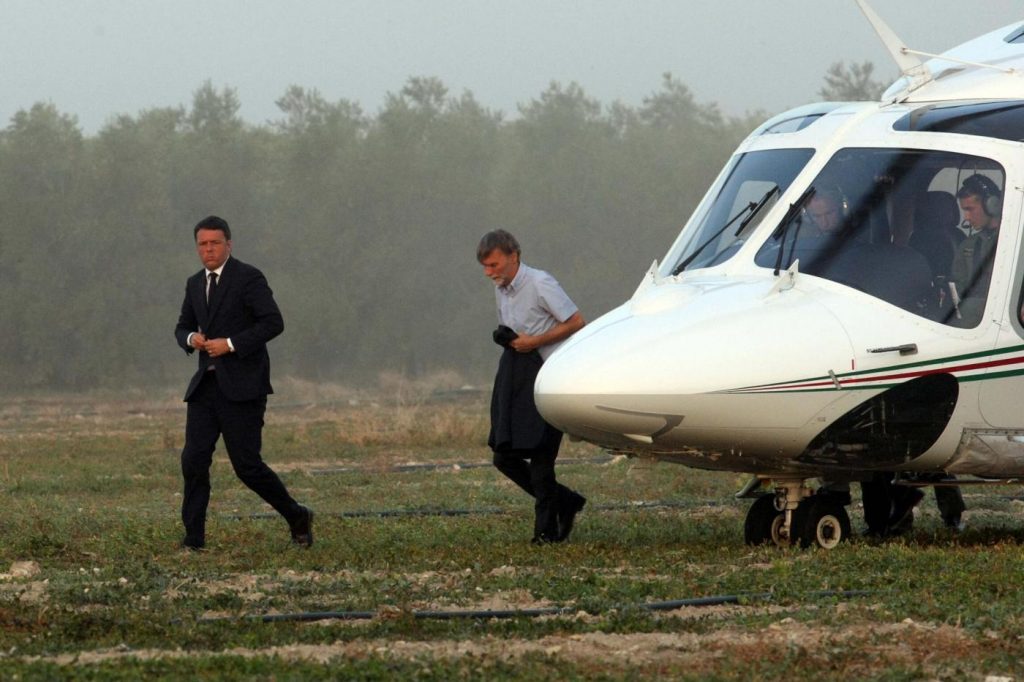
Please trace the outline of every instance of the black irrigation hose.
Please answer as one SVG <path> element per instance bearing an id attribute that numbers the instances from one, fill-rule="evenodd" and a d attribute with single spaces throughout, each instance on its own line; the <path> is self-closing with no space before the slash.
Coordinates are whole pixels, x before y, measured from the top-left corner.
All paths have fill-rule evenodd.
<path id="1" fill-rule="evenodd" d="M 309 475 L 328 475 L 344 473 L 379 472 L 401 473 L 421 471 L 467 469 L 493 467 L 491 462 L 476 461 L 472 462 L 430 463 L 405 464 L 378 468 L 370 466 L 344 466 L 308 470 Z M 558 465 L 603 464 L 611 462 L 617 457 L 610 455 L 601 455 L 588 458 L 567 458 L 558 460 Z"/>
<path id="2" fill-rule="evenodd" d="M 583 612 L 593 616 L 613 610 L 669 611 L 684 607 L 700 607 L 741 603 L 747 601 L 772 601 L 773 593 L 751 593 L 747 594 L 713 596 L 614 606 L 602 611 L 589 610 L 576 607 L 551 607 L 528 609 L 490 610 L 414 610 L 408 613 L 416 620 L 504 619 L 567 615 Z M 267 623 L 276 622 L 307 622 L 323 620 L 372 620 L 381 614 L 376 611 L 313 611 L 284 614 L 267 614 L 238 617 L 223 616 L 199 618 L 198 623 L 211 623 L 244 620 Z M 809 598 L 849 598 L 870 595 L 873 591 L 857 590 L 828 590 L 809 593 Z"/>
<path id="3" fill-rule="evenodd" d="M 472 509 L 416 509 L 362 510 L 343 512 L 316 512 L 318 517 L 344 518 L 383 518 L 440 516 L 444 517 L 482 515 L 496 515 L 512 513 L 512 510 L 493 507 L 483 507 Z M 730 502 L 714 501 L 688 503 L 673 501 L 637 501 L 624 503 L 588 505 L 587 509 L 595 511 L 614 511 L 644 509 L 683 509 L 687 508 L 725 506 Z M 233 520 L 260 519 L 276 519 L 280 516 L 275 512 L 257 512 L 248 514 L 222 514 L 221 518 Z"/>
<path id="4" fill-rule="evenodd" d="M 317 518 L 323 517 L 340 518 L 384 518 L 407 517 L 448 516 L 486 515 L 509 513 L 506 509 L 488 507 L 473 509 L 399 509 L 372 511 L 374 510 L 361 510 L 345 512 L 326 512 L 316 511 Z M 233 520 L 258 519 L 276 519 L 281 517 L 277 512 L 257 512 L 249 514 L 222 514 L 222 518 Z"/>

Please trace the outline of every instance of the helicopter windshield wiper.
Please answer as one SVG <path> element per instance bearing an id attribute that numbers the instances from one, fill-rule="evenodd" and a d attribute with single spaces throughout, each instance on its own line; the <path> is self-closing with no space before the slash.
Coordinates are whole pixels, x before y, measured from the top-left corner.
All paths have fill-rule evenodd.
<path id="1" fill-rule="evenodd" d="M 775 185 L 757 202 L 756 206 L 752 207 L 750 212 L 741 222 L 733 237 L 738 237 L 745 229 L 749 224 L 759 213 L 768 202 L 773 195 L 779 191 L 779 187 Z"/>
<path id="2" fill-rule="evenodd" d="M 772 238 L 779 241 L 779 250 L 774 269 L 774 275 L 778 276 L 780 272 L 785 248 L 785 239 L 793 217 L 801 210 L 815 193 L 816 191 L 812 184 L 805 190 L 795 202 L 791 204 L 775 232 L 773 233 Z"/>
<path id="3" fill-rule="evenodd" d="M 778 189 L 775 185 L 758 202 L 751 202 L 742 208 L 720 228 L 704 242 L 691 254 L 672 270 L 671 274 L 674 276 L 679 274 L 702 253 L 704 249 L 719 238 L 728 228 L 745 214 L 750 213 L 741 223 L 734 236 L 738 236 Z"/>

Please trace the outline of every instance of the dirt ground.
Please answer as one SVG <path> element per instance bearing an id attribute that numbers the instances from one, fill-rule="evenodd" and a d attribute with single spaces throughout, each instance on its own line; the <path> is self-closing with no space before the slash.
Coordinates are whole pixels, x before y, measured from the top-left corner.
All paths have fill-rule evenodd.
<path id="1" fill-rule="evenodd" d="M 333 660 L 378 657 L 409 660 L 470 658 L 475 660 L 512 662 L 526 655 L 537 654 L 610 669 L 680 667 L 694 674 L 719 670 L 723 660 L 748 661 L 799 651 L 828 670 L 837 649 L 857 648 L 860 665 L 843 669 L 843 675 L 874 674 L 892 665 L 916 665 L 927 674 L 935 674 L 954 659 L 971 658 L 979 646 L 959 628 L 911 621 L 880 626 L 862 625 L 837 629 L 809 626 L 787 617 L 757 632 L 729 628 L 707 634 L 685 633 L 594 633 L 545 636 L 531 641 L 489 637 L 478 639 L 419 641 L 364 639 L 321 645 L 291 645 L 257 649 L 233 648 L 218 652 L 207 652 L 161 649 L 132 650 L 124 646 L 113 649 L 88 651 L 49 657 L 25 657 L 24 662 L 47 661 L 63 665 L 87 665 L 125 658 L 144 660 L 169 659 L 216 654 L 245 657 L 278 657 L 285 660 L 327 663 Z M 692 607 L 664 615 L 692 617 Z M 321 623 L 316 627 L 350 627 L 350 623 Z M 700 617 L 714 614 L 701 608 Z M 732 615 L 737 607 L 724 607 Z"/>

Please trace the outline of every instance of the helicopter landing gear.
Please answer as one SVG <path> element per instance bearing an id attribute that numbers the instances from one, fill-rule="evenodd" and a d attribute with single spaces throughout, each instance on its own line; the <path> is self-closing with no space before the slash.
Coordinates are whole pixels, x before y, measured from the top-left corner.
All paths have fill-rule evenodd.
<path id="1" fill-rule="evenodd" d="M 744 525 L 744 538 L 747 545 L 762 545 L 770 542 L 778 546 L 783 546 L 789 544 L 788 537 L 782 534 L 782 528 L 785 522 L 785 512 L 777 510 L 775 506 L 776 498 L 775 494 L 763 494 L 754 501 L 749 510 Z"/>
<path id="2" fill-rule="evenodd" d="M 817 497 L 813 496 L 803 500 L 793 514 L 795 530 L 792 534 L 794 539 L 804 548 L 816 546 L 825 549 L 833 549 L 850 538 L 851 532 L 850 519 L 843 505 L 827 497 Z"/>
<path id="3" fill-rule="evenodd" d="M 804 485 L 802 480 L 776 480 L 776 493 L 759 496 L 750 507 L 744 525 L 744 538 L 747 545 L 759 545 L 771 543 L 781 547 L 796 544 L 804 548 L 815 546 L 830 550 L 849 539 L 851 532 L 849 516 L 841 503 L 827 496 L 816 496 Z"/>

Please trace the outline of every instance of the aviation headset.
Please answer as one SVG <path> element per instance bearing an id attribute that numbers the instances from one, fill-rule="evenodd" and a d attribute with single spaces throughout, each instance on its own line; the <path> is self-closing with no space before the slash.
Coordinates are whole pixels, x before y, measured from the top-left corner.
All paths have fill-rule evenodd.
<path id="1" fill-rule="evenodd" d="M 814 197 L 826 198 L 831 200 L 835 203 L 841 218 L 845 220 L 848 216 L 849 212 L 849 203 L 845 194 L 838 185 L 832 184 L 825 184 L 820 188 L 816 188 Z M 804 212 L 807 212 L 805 207 Z"/>
<path id="2" fill-rule="evenodd" d="M 849 216 L 849 204 L 845 193 L 836 185 L 831 183 L 827 183 L 816 189 L 814 196 L 809 200 L 821 199 L 826 201 L 833 205 L 838 215 L 838 224 L 833 227 L 831 231 L 834 234 L 840 234 L 846 231 L 848 227 L 847 221 Z M 808 205 L 805 205 L 802 212 L 805 216 L 810 217 L 813 223 L 817 225 L 820 231 L 823 227 L 811 216 Z"/>
<path id="3" fill-rule="evenodd" d="M 968 177 L 963 181 L 961 192 L 978 196 L 984 213 L 990 217 L 998 217 L 1001 211 L 1002 194 L 995 182 L 985 175 L 977 173 Z"/>

